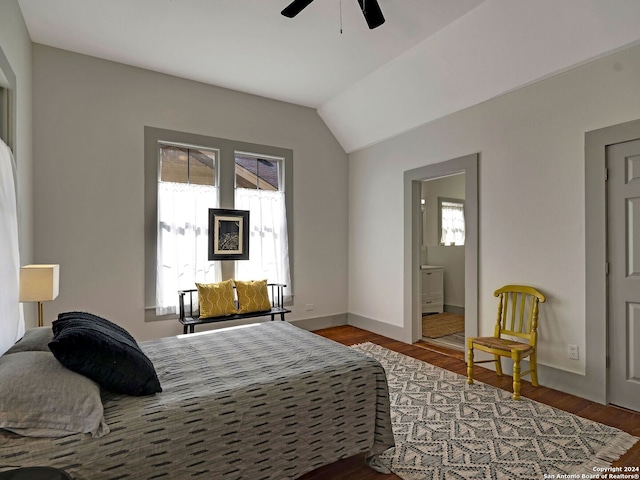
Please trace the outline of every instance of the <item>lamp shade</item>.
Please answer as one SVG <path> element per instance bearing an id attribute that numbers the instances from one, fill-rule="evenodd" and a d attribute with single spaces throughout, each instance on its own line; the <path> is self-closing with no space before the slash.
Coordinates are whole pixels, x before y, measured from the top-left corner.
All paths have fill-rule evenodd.
<path id="1" fill-rule="evenodd" d="M 20 302 L 39 302 L 50 301 L 56 298 L 59 293 L 59 265 L 55 264 L 49 265 L 28 265 L 20 268 Z"/>

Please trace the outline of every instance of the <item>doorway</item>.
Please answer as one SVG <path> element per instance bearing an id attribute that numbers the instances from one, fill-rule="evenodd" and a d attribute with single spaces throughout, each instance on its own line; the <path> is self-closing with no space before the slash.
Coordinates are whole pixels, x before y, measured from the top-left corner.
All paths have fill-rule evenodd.
<path id="1" fill-rule="evenodd" d="M 421 311 L 422 317 L 422 341 L 464 352 L 465 343 L 464 307 L 466 222 L 465 217 L 465 172 L 422 181 L 420 202 L 422 225 L 422 236 L 420 254 Z"/>
<path id="2" fill-rule="evenodd" d="M 464 319 L 464 336 L 476 336 L 478 332 L 478 162 L 479 154 L 473 154 L 434 164 L 425 166 L 404 172 L 405 210 L 405 256 L 404 260 L 405 282 L 405 306 L 404 321 L 405 331 L 411 334 L 407 341 L 413 343 L 422 339 L 422 268 L 423 223 L 421 203 L 423 182 L 460 174 L 464 174 L 465 243 L 463 259 L 464 295 L 463 305 Z"/>

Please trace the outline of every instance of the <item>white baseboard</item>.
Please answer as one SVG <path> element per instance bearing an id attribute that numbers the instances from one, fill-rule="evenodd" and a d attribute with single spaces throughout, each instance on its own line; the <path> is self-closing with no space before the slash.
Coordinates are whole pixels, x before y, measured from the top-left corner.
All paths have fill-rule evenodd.
<path id="1" fill-rule="evenodd" d="M 347 325 L 347 313 L 307 319 L 295 320 L 288 321 L 291 323 L 306 330 L 311 331 L 338 326 Z"/>
<path id="2" fill-rule="evenodd" d="M 449 305 L 445 304 L 444 307 L 444 312 L 446 312 L 464 316 L 465 310 L 464 306 Z"/>
<path id="3" fill-rule="evenodd" d="M 402 327 L 381 322 L 376 320 L 350 313 L 348 313 L 348 324 L 359 328 L 400 341 L 404 341 L 404 331 Z"/>
<path id="4" fill-rule="evenodd" d="M 344 325 L 350 325 L 396 340 L 404 342 L 403 329 L 399 326 L 389 324 L 365 317 L 350 313 L 345 313 L 330 316 L 289 321 L 295 325 L 309 331 Z M 585 376 L 543 365 L 538 363 L 538 376 L 541 385 L 577 396 L 599 403 L 604 403 L 593 390 L 589 382 L 585 382 Z M 511 360 L 504 358 L 503 363 L 503 370 L 506 375 L 510 375 L 513 367 Z M 528 370 L 528 362 L 524 359 L 521 366 L 523 371 Z M 481 366 L 493 370 L 493 364 L 487 363 Z M 529 376 L 524 376 L 524 380 L 530 381 Z"/>
<path id="5" fill-rule="evenodd" d="M 586 376 L 579 374 L 569 372 L 538 363 L 538 378 L 540 385 L 599 403 L 604 403 L 600 397 L 593 390 L 592 385 L 585 381 Z M 503 375 L 512 376 L 513 362 L 508 358 L 503 358 L 502 365 Z M 529 362 L 526 360 L 521 360 L 521 371 L 529 370 Z M 486 368 L 494 371 L 494 364 L 489 362 L 481 365 Z M 530 381 L 530 376 L 527 375 L 521 378 L 526 381 Z"/>

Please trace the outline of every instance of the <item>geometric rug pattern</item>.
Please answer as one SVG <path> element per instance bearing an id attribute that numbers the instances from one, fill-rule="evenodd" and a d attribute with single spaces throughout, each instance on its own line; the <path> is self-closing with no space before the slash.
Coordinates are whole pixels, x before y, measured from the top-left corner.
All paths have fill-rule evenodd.
<path id="1" fill-rule="evenodd" d="M 588 420 L 523 397 L 520 401 L 512 400 L 511 393 L 477 381 L 472 385 L 466 384 L 466 377 L 370 343 L 351 346 L 355 349 L 378 360 L 385 369 L 390 392 L 392 423 L 396 446 L 380 455 L 382 463 L 404 480 L 517 479 L 539 480 L 545 478 L 600 478 L 596 467 L 607 468 L 639 439 L 618 429 Z"/>

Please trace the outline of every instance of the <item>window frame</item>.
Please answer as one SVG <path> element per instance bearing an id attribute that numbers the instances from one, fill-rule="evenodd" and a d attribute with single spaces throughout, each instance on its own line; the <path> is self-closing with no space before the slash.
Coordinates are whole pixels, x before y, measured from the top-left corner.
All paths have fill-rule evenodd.
<path id="1" fill-rule="evenodd" d="M 2 100 L 0 103 L 0 114 L 2 117 L 0 128 L 0 137 L 12 151 L 16 163 L 19 164 L 17 147 L 16 126 L 17 98 L 17 81 L 15 73 L 12 68 L 10 63 L 1 47 L 0 48 L 0 85 L 2 88 Z"/>
<path id="2" fill-rule="evenodd" d="M 220 192 L 219 208 L 233 209 L 235 193 L 235 156 L 237 152 L 259 152 L 251 155 L 267 158 L 282 158 L 282 189 L 285 193 L 285 198 L 291 283 L 294 284 L 294 271 L 293 172 L 293 150 L 284 148 L 171 130 L 144 126 L 144 216 L 145 220 L 144 239 L 144 254 L 145 258 L 144 281 L 145 321 L 167 320 L 177 318 L 177 315 L 167 315 L 159 316 L 155 315 L 157 228 L 157 200 L 160 169 L 159 144 L 166 144 L 215 150 L 218 151 L 217 184 Z M 234 261 L 222 261 L 222 280 L 233 278 L 235 267 Z"/>
<path id="3" fill-rule="evenodd" d="M 443 246 L 449 247 L 454 246 L 465 246 L 466 240 L 466 219 L 465 200 L 463 199 L 442 197 L 438 197 L 438 245 Z M 462 204 L 463 213 L 463 217 L 465 221 L 465 243 L 452 245 L 450 244 L 444 244 L 441 242 L 442 236 L 442 203 L 449 203 Z"/>

